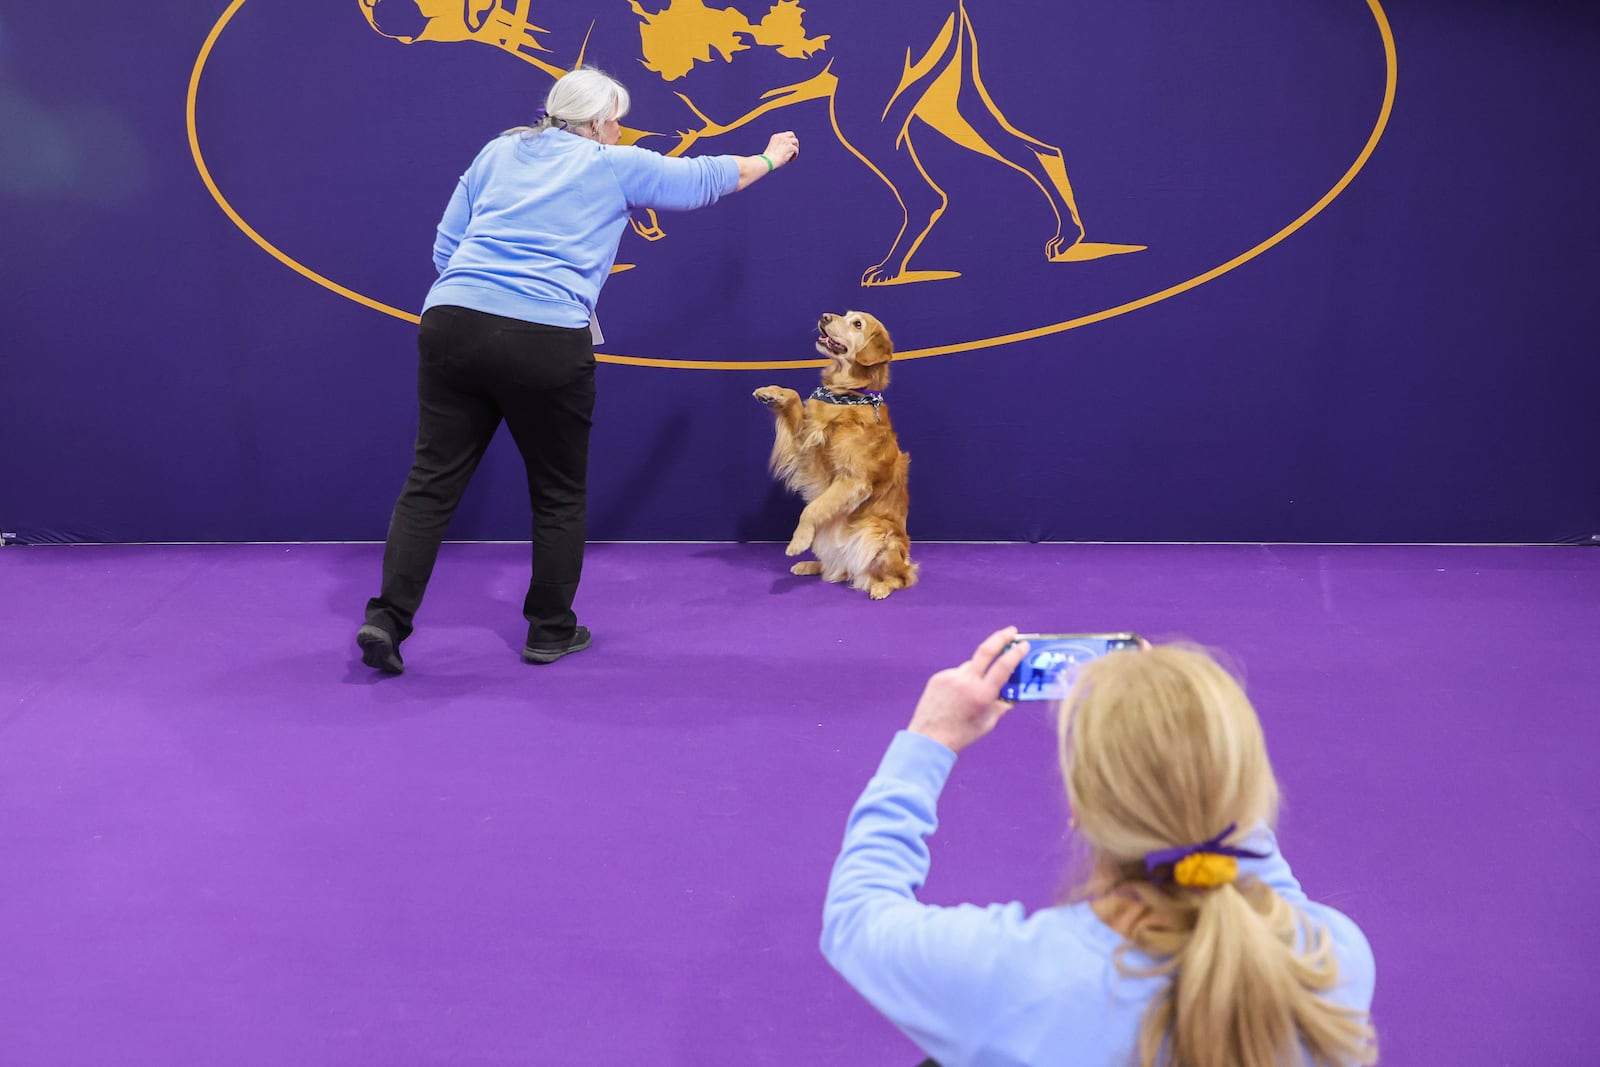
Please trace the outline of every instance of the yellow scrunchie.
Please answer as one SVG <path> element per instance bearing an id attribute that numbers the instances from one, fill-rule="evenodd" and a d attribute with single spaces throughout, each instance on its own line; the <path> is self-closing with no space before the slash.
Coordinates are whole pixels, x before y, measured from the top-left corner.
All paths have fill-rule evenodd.
<path id="1" fill-rule="evenodd" d="M 1199 852 L 1190 855 L 1177 862 L 1173 870 L 1174 881 L 1188 888 L 1213 888 L 1234 882 L 1237 876 L 1238 864 L 1235 857 L 1204 852 Z"/>

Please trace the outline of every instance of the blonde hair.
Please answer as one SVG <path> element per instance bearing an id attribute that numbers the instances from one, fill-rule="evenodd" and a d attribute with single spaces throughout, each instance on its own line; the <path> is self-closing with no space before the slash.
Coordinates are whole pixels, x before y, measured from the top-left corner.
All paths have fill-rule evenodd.
<path id="1" fill-rule="evenodd" d="M 503 136 L 515 134 L 534 135 L 552 127 L 568 128 L 602 124 L 613 117 L 621 118 L 631 107 L 631 98 L 626 88 L 620 82 L 596 68 L 584 66 L 568 72 L 554 82 L 546 97 L 543 116 L 533 125 L 520 126 L 504 131 Z"/>
<path id="2" fill-rule="evenodd" d="M 1143 1018 L 1137 1050 L 1142 1067 L 1280 1067 L 1303 1059 L 1326 1065 L 1370 1064 L 1377 1058 L 1374 1034 L 1366 1014 L 1341 1007 L 1319 995 L 1336 985 L 1338 966 L 1328 934 L 1265 885 L 1250 878 L 1200 890 L 1149 880 L 1143 858 L 1151 852 L 1208 841 L 1231 823 L 1245 829 L 1275 820 L 1279 793 L 1256 713 L 1236 680 L 1200 649 L 1171 645 L 1111 654 L 1086 665 L 1063 701 L 1058 724 L 1061 769 L 1077 830 L 1092 852 L 1094 867 L 1084 894 L 1115 892 L 1138 904 L 1128 943 L 1161 963 L 1141 971 L 1117 959 L 1125 974 L 1169 975 L 1171 981 Z"/>

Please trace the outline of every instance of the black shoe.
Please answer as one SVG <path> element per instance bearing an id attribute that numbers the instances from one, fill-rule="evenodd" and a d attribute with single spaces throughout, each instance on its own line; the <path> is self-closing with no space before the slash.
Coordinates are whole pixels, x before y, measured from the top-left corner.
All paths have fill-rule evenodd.
<path id="1" fill-rule="evenodd" d="M 569 654 L 581 651 L 590 647 L 592 636 L 588 628 L 580 625 L 576 627 L 573 635 L 567 642 L 557 645 L 526 645 L 522 652 L 522 658 L 527 662 L 537 664 L 546 664 L 551 663 Z"/>
<path id="2" fill-rule="evenodd" d="M 376 625 L 367 624 L 360 627 L 357 634 L 357 642 L 362 652 L 362 660 L 365 665 L 389 674 L 397 675 L 403 673 L 404 665 L 393 636 Z"/>

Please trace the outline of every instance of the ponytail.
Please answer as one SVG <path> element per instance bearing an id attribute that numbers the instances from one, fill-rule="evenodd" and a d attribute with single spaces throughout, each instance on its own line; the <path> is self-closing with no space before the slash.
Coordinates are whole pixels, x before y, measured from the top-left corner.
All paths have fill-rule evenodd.
<path id="1" fill-rule="evenodd" d="M 1150 969 L 1135 968 L 1119 958 L 1119 967 L 1133 976 L 1169 976 L 1168 989 L 1149 1007 L 1141 1025 L 1137 1056 L 1142 1067 L 1282 1067 L 1299 1062 L 1302 1049 L 1318 1067 L 1348 1067 L 1376 1062 L 1375 1038 L 1364 1013 L 1341 1007 L 1322 995 L 1338 982 L 1338 968 L 1327 931 L 1316 927 L 1268 887 L 1252 880 L 1196 892 L 1137 881 L 1120 887 L 1145 906 L 1144 916 L 1128 936 L 1132 946 L 1164 962 Z"/>

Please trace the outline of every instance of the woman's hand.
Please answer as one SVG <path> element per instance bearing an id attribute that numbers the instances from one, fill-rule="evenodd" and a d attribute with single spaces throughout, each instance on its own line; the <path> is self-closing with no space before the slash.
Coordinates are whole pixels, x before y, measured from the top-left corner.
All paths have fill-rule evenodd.
<path id="1" fill-rule="evenodd" d="M 733 156 L 740 171 L 735 191 L 743 190 L 751 184 L 794 159 L 798 152 L 798 139 L 794 133 L 786 131 L 772 136 L 763 154 L 752 156 Z"/>
<path id="2" fill-rule="evenodd" d="M 940 671 L 930 678 L 918 703 L 908 729 L 937 741 L 958 753 L 990 732 L 1012 705 L 999 699 L 1000 688 L 1030 648 L 1025 641 L 1006 647 L 1017 634 L 1016 627 L 1008 627 L 992 634 L 979 645 L 971 659 L 957 666 Z"/>
<path id="3" fill-rule="evenodd" d="M 791 130 L 772 135 L 764 153 L 772 161 L 774 169 L 783 166 L 796 157 L 799 149 L 797 136 Z"/>

